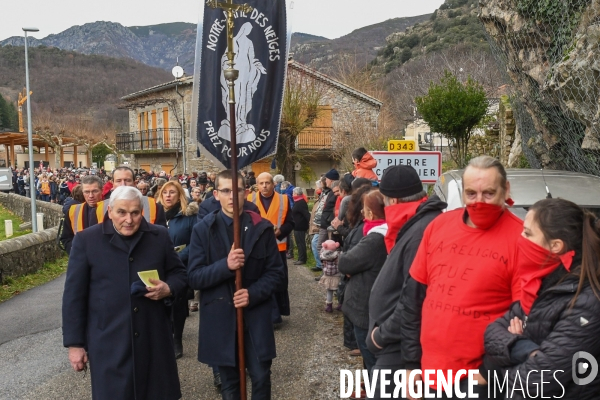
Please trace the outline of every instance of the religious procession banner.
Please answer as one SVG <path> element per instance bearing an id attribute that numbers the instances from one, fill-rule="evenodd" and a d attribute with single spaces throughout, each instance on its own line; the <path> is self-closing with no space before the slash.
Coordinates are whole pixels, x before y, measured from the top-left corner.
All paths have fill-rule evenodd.
<path id="1" fill-rule="evenodd" d="M 287 65 L 289 42 L 292 33 L 287 22 L 290 10 L 284 0 L 247 0 L 244 4 L 239 0 L 211 0 L 205 5 L 198 27 L 194 80 L 193 120 L 199 153 L 224 168 L 231 168 L 231 157 L 238 156 L 238 169 L 276 153 Z M 233 18 L 234 68 L 240 72 L 234 86 L 237 151 L 231 149 L 230 114 L 230 92 L 224 71 L 229 67 L 227 53 L 227 10 L 234 9 Z"/>

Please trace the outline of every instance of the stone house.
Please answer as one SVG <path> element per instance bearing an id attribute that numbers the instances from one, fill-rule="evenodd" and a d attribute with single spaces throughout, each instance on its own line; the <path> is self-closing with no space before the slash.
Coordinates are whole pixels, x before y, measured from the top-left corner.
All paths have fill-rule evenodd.
<path id="1" fill-rule="evenodd" d="M 117 148 L 123 156 L 123 160 L 135 168 L 158 171 L 162 170 L 168 173 L 181 173 L 183 169 L 183 143 L 185 138 L 186 169 L 188 173 L 196 171 L 214 171 L 219 170 L 212 162 L 203 157 L 197 157 L 197 140 L 191 136 L 193 77 L 185 77 L 121 97 L 124 107 L 129 109 L 129 132 L 117 134 Z M 297 150 L 309 164 L 315 178 L 337 165 L 336 155 L 352 131 L 348 121 L 358 120 L 376 130 L 379 115 L 382 105 L 380 101 L 350 87 L 328 76 L 290 59 L 288 66 L 288 79 L 306 79 L 320 89 L 320 107 L 319 116 L 312 126 L 301 133 L 297 139 Z M 271 170 L 272 159 L 266 159 L 255 163 L 249 168 L 257 173 Z M 296 183 L 305 188 L 314 186 L 314 182 L 303 182 L 297 170 Z M 182 129 L 186 134 L 184 139 L 181 134 Z"/>

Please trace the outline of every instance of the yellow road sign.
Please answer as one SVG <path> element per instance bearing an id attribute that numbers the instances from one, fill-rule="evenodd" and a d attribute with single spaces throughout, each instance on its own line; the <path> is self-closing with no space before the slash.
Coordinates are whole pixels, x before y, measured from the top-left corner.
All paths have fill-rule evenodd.
<path id="1" fill-rule="evenodd" d="M 405 151 L 413 152 L 418 150 L 416 146 L 416 144 L 414 140 L 389 140 L 388 143 L 388 151 L 396 151 L 400 152 Z"/>

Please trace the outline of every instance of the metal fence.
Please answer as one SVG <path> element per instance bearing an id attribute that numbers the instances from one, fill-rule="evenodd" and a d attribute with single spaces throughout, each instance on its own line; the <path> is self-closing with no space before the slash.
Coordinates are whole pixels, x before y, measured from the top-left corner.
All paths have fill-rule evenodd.
<path id="1" fill-rule="evenodd" d="M 181 128 L 173 128 L 165 129 L 162 128 L 158 129 L 153 129 L 124 133 L 116 134 L 116 141 L 117 149 L 122 152 L 133 151 L 172 150 L 182 150 L 181 133 Z"/>

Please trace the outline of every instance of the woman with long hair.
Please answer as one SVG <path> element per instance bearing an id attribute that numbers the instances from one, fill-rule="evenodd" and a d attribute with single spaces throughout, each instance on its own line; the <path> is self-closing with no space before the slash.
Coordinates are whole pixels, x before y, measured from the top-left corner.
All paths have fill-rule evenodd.
<path id="1" fill-rule="evenodd" d="M 157 202 L 164 206 L 169 235 L 183 263 L 187 269 L 190 240 L 199 206 L 195 203 L 190 203 L 189 205 L 182 186 L 176 181 L 168 181 L 163 185 L 158 193 L 158 197 Z M 180 358 L 183 354 L 182 339 L 183 330 L 188 313 L 187 297 L 185 293 L 181 296 L 176 298 L 173 303 L 172 310 L 173 331 L 174 339 L 174 347 L 176 358 Z"/>
<path id="2" fill-rule="evenodd" d="M 488 369 L 494 369 L 500 380 L 508 378 L 508 398 L 521 399 L 542 391 L 544 397 L 581 400 L 598 398 L 600 391 L 600 378 L 597 374 L 597 360 L 600 354 L 600 227 L 595 215 L 564 199 L 546 199 L 537 202 L 529 210 L 525 218 L 522 236 L 518 241 L 517 264 L 521 278 L 521 293 L 519 301 L 515 302 L 505 316 L 490 324 L 485 332 L 485 351 L 484 366 Z M 591 375 L 581 376 L 585 369 L 585 364 L 577 362 L 583 351 L 586 355 L 588 366 L 592 365 Z M 512 390 L 515 385 L 523 389 Z"/>
<path id="3" fill-rule="evenodd" d="M 386 259 L 387 255 L 384 238 L 387 231 L 387 225 L 385 221 L 385 207 L 383 195 L 377 190 L 365 191 L 359 188 L 358 193 L 363 191 L 362 200 L 362 238 L 354 245 L 339 256 L 339 271 L 349 278 L 346 286 L 342 308 L 344 315 L 352 322 L 357 343 L 363 358 L 366 368 L 370 373 L 376 362 L 375 356 L 367 349 L 366 342 L 369 325 L 369 298 L 372 287 Z M 352 218 L 356 226 L 356 205 L 351 203 Z"/>

